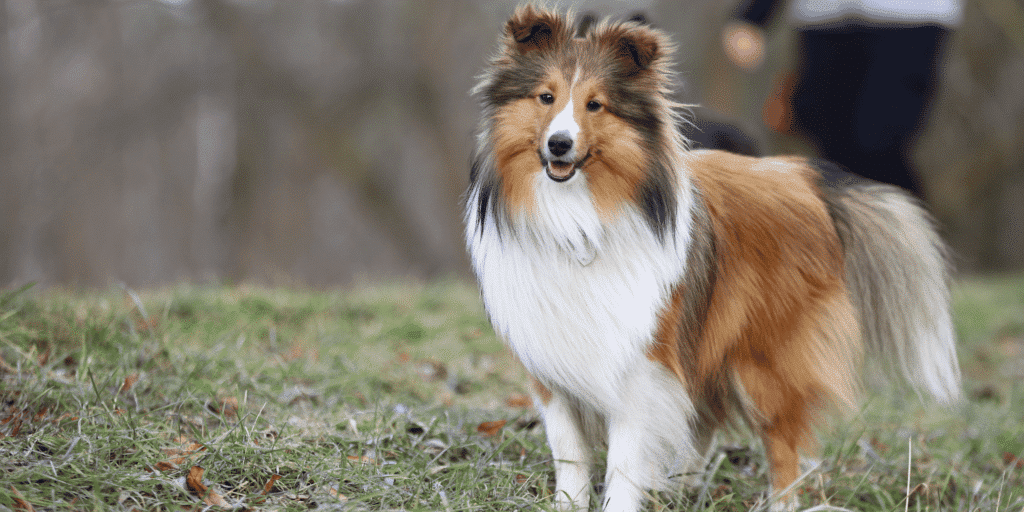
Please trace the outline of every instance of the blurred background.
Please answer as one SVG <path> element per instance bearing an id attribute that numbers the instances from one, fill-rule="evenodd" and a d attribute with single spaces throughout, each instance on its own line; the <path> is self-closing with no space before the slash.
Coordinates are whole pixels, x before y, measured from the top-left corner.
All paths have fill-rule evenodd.
<path id="1" fill-rule="evenodd" d="M 45 286 L 156 286 L 178 282 L 249 282 L 325 287 L 367 280 L 469 275 L 461 232 L 461 203 L 477 119 L 477 105 L 468 92 L 496 45 L 496 37 L 515 2 L 343 0 L 0 0 L 0 288 L 35 281 Z M 947 42 L 931 117 L 913 151 L 930 206 L 957 255 L 957 267 L 968 272 L 1024 269 L 1024 8 L 1020 0 L 967 0 L 962 24 Z M 764 128 L 761 109 L 778 76 L 794 64 L 793 35 L 781 19 L 769 33 L 767 61 L 757 72 L 743 72 L 726 61 L 718 35 L 736 5 L 718 0 L 573 2 L 577 10 L 627 18 L 641 10 L 651 23 L 669 32 L 678 44 L 679 100 L 702 105 L 755 136 L 768 153 L 811 151 L 799 139 Z"/>

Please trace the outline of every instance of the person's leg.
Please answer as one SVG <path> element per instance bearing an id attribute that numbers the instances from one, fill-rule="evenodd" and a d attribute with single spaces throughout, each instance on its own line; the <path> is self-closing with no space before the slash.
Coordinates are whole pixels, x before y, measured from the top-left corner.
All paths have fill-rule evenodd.
<path id="1" fill-rule="evenodd" d="M 921 196 L 921 188 L 910 159 L 910 149 L 927 117 L 936 88 L 938 63 L 946 29 L 936 26 L 865 29 L 865 46 L 870 62 L 862 89 L 857 100 L 853 127 L 856 146 L 860 148 L 861 155 L 852 170 L 869 178 L 900 186 Z"/>
<path id="2" fill-rule="evenodd" d="M 840 30 L 810 29 L 801 31 L 799 35 L 799 56 L 798 79 L 793 98 L 794 119 L 797 130 L 807 137 L 817 148 L 821 156 L 847 166 L 857 152 L 853 135 L 854 111 L 855 100 L 861 89 L 869 63 L 861 42 L 861 35 L 852 30 Z"/>

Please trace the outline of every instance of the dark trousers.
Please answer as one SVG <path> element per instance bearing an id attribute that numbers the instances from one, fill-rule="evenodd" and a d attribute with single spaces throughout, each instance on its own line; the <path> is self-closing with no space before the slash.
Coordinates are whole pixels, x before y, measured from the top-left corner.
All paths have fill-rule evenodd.
<path id="1" fill-rule="evenodd" d="M 935 89 L 939 53 L 947 30 L 937 26 L 905 26 L 883 27 L 852 26 L 826 29 L 807 29 L 800 32 L 800 66 L 793 101 L 796 128 L 809 137 L 824 157 L 868 178 L 900 186 L 921 196 L 921 188 L 909 160 L 909 150 L 927 115 Z"/>

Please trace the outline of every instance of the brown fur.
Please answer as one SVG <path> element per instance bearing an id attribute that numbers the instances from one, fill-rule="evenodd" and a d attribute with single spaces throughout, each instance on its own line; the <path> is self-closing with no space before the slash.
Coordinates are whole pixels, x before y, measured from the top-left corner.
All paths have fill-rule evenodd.
<path id="1" fill-rule="evenodd" d="M 504 199 L 511 213 L 519 213 L 525 209 L 531 209 L 534 203 L 533 188 L 530 181 L 536 173 L 541 172 L 539 157 L 536 151 L 537 144 L 541 137 L 543 128 L 542 120 L 535 115 L 534 101 L 522 100 L 512 103 L 500 109 L 497 115 L 493 134 L 497 168 L 501 178 Z"/>
<path id="2" fill-rule="evenodd" d="M 781 491 L 798 476 L 798 451 L 812 445 L 811 430 L 818 408 L 833 402 L 852 403 L 856 388 L 853 372 L 860 354 L 856 347 L 857 327 L 845 287 L 842 245 L 815 183 L 814 171 L 798 159 L 756 159 L 719 152 L 693 152 L 687 167 L 704 198 L 709 213 L 715 256 L 713 289 L 691 294 L 683 282 L 664 312 L 650 357 L 663 363 L 686 383 L 700 409 L 711 412 L 702 419 L 722 422 L 731 406 L 740 409 L 763 439 L 773 471 L 773 486 Z M 704 323 L 696 327 L 685 312 L 708 302 Z"/>

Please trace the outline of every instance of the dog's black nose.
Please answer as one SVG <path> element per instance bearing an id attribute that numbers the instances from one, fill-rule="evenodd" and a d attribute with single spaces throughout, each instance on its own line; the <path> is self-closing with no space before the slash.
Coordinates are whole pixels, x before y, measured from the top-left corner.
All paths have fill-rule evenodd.
<path id="1" fill-rule="evenodd" d="M 571 138 L 565 133 L 560 132 L 552 135 L 548 141 L 548 149 L 553 156 L 559 157 L 564 155 L 572 148 L 573 142 Z"/>

